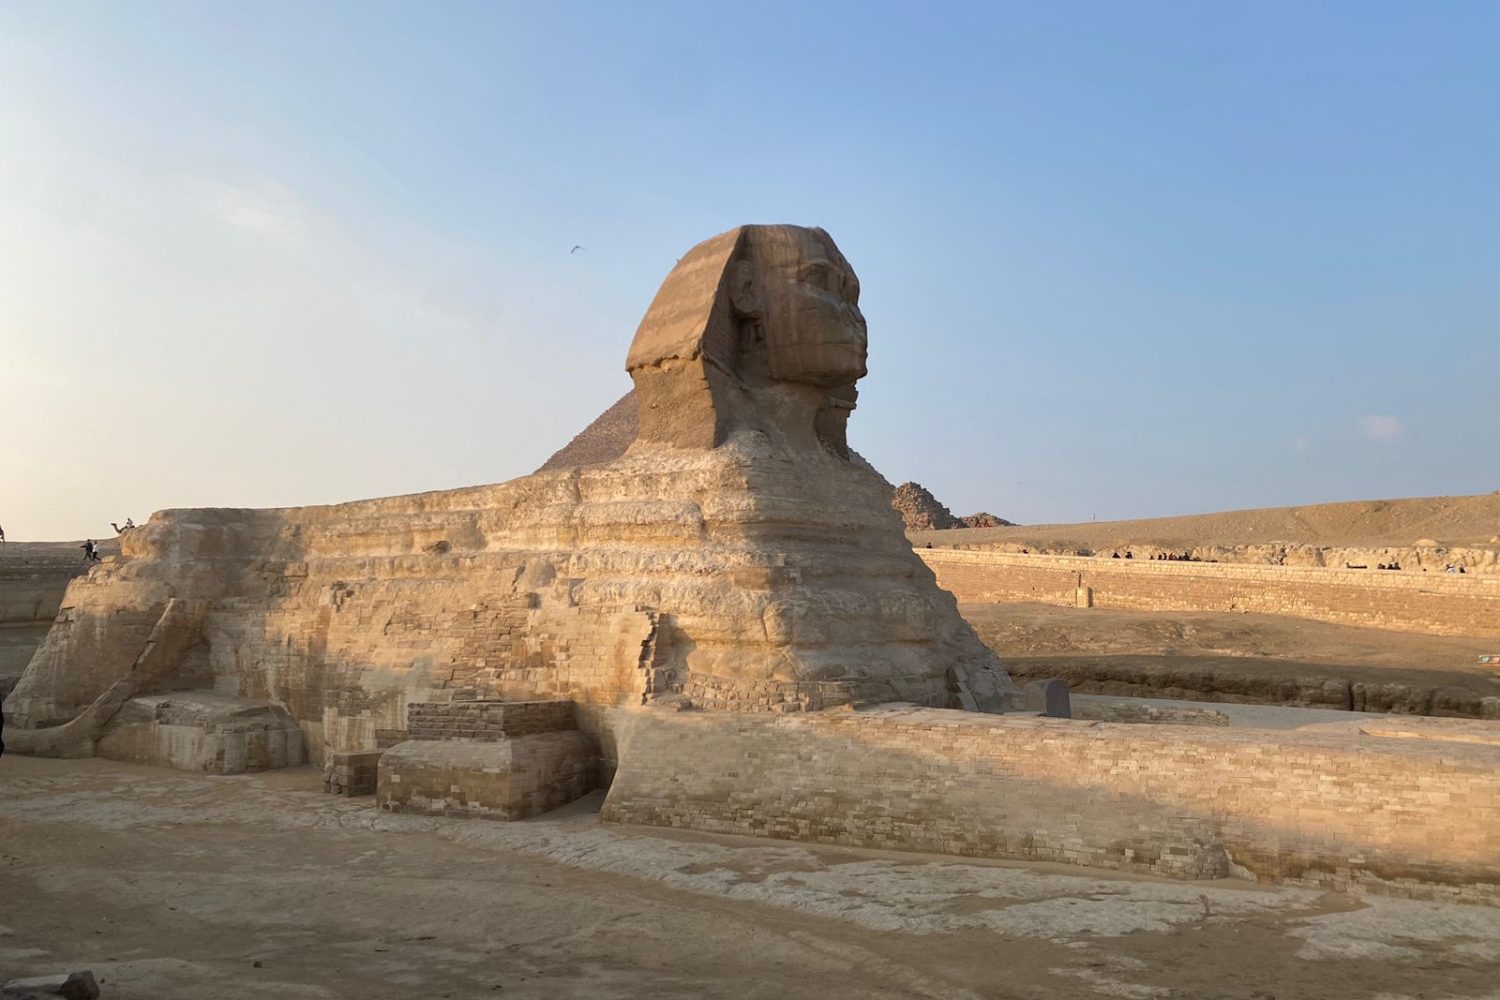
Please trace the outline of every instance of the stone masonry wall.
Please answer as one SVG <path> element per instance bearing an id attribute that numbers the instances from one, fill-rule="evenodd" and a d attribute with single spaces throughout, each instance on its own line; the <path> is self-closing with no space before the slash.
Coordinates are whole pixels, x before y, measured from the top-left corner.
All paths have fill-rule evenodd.
<path id="1" fill-rule="evenodd" d="M 518 737 L 539 733 L 571 730 L 575 728 L 573 703 L 568 701 L 510 702 L 479 700 L 432 703 L 416 703 L 408 705 L 408 738 L 414 740 L 472 740 L 494 742 L 507 737 Z"/>
<path id="2" fill-rule="evenodd" d="M 1259 612 L 1386 629 L 1452 635 L 1500 637 L 1500 579 L 1475 575 L 1418 574 L 1324 568 L 1153 561 L 933 549 L 916 550 L 935 573 L 939 584 L 963 602 L 1033 602 L 1076 606 L 1081 588 L 1091 590 L 1093 606 L 1147 610 L 1194 610 Z"/>
<path id="3" fill-rule="evenodd" d="M 379 762 L 384 750 L 367 751 L 337 752 L 327 755 L 324 764 L 324 788 L 326 792 L 353 797 L 376 794 Z"/>
<path id="4" fill-rule="evenodd" d="M 599 766 L 593 744 L 581 732 L 544 732 L 492 742 L 463 740 L 407 741 L 383 753 L 379 763 L 376 792 L 378 808 L 390 811 L 509 820 L 523 819 L 570 803 L 598 786 Z"/>
<path id="5" fill-rule="evenodd" d="M 1402 894 L 1451 896 L 1500 904 L 1500 745 L 1350 735 L 1279 733 L 1233 729 L 1145 726 L 1013 717 L 892 706 L 863 713 L 844 710 L 782 716 L 637 711 L 623 731 L 621 765 L 602 812 L 608 821 L 942 854 L 1064 862 L 1193 878 L 1233 876 L 1341 888 L 1362 884 Z"/>
<path id="6" fill-rule="evenodd" d="M 82 560 L 80 551 L 71 543 L 28 543 L 8 542 L 0 545 L 0 701 L 4 698 L 24 670 L 57 616 L 70 580 L 88 571 L 90 564 Z"/>
<path id="7" fill-rule="evenodd" d="M 536 595 L 496 593 L 488 578 L 503 574 L 475 572 L 475 583 L 465 587 L 407 576 L 392 568 L 388 579 L 357 578 L 350 572 L 336 585 L 327 585 L 293 569 L 279 605 L 269 611 L 221 601 L 207 624 L 207 658 L 217 687 L 225 692 L 285 702 L 308 736 L 309 751 L 317 762 L 325 751 L 351 751 L 387 747 L 406 738 L 408 705 L 477 699 L 520 701 L 553 699 L 578 701 L 575 723 L 605 748 L 607 761 L 613 761 L 608 736 L 600 731 L 602 709 L 622 702 L 638 704 L 652 685 L 650 645 L 655 632 L 655 615 L 632 607 L 539 607 Z"/>
<path id="8" fill-rule="evenodd" d="M 39 623 L 50 623 L 57 614 L 69 582 L 79 574 L 78 567 L 82 565 L 77 558 L 70 558 L 66 561 L 13 560 L 0 564 L 0 625 L 27 625 Z"/>

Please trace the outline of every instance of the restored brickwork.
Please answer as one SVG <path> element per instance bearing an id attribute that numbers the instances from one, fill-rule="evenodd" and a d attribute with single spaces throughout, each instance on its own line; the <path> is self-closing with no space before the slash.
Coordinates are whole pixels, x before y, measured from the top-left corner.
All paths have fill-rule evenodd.
<path id="1" fill-rule="evenodd" d="M 619 703 L 640 703 L 651 685 L 650 644 L 656 628 L 656 615 L 631 607 L 539 607 L 536 594 L 483 593 L 479 584 L 497 579 L 509 587 L 517 568 L 476 567 L 471 587 L 413 577 L 409 568 L 361 566 L 365 572 L 390 572 L 393 578 L 353 582 L 351 572 L 335 587 L 308 582 L 306 566 L 288 580 L 280 605 L 270 612 L 223 607 L 209 624 L 206 658 L 221 687 L 231 685 L 249 696 L 283 700 L 308 733 L 310 752 L 385 748 L 408 738 L 408 706 L 456 699 L 559 700 L 582 703 L 573 722 L 603 744 L 608 738 L 599 731 L 599 709 Z M 333 567 L 321 567 L 320 576 L 333 576 Z"/>
<path id="2" fill-rule="evenodd" d="M 490 742 L 434 740 L 405 742 L 384 753 L 379 764 L 377 805 L 384 810 L 509 820 L 521 819 L 557 808 L 586 794 L 598 785 L 598 759 L 591 742 L 580 732 L 542 733 Z"/>
<path id="3" fill-rule="evenodd" d="M 1146 871 L 1186 878 L 1241 876 L 1338 888 L 1366 884 L 1402 893 L 1442 894 L 1500 903 L 1500 746 L 1443 740 L 1441 720 L 1431 720 L 1424 739 L 1397 739 L 1345 733 L 1313 734 L 1179 726 L 1148 726 L 977 715 L 944 710 L 889 708 L 866 712 L 839 711 L 783 716 L 636 711 L 624 730 L 621 766 L 602 813 L 610 821 L 957 855 L 1027 859 Z"/>
<path id="4" fill-rule="evenodd" d="M 336 752 L 328 755 L 324 763 L 324 788 L 328 793 L 350 796 L 374 795 L 377 789 L 378 766 L 383 750 L 374 751 Z"/>
<path id="5" fill-rule="evenodd" d="M 487 700 L 408 704 L 408 738 L 412 740 L 467 740 L 495 742 L 503 738 L 576 729 L 573 703 L 565 701 L 510 702 Z"/>
<path id="6" fill-rule="evenodd" d="M 1500 637 L 1500 578 L 1473 575 L 1421 574 L 1309 567 L 1242 565 L 1017 554 L 981 551 L 917 549 L 943 586 L 964 602 L 1033 602 L 1085 607 L 1089 596 L 1096 607 L 1172 611 L 1208 610 L 1258 612 L 1370 627 L 1448 635 Z"/>

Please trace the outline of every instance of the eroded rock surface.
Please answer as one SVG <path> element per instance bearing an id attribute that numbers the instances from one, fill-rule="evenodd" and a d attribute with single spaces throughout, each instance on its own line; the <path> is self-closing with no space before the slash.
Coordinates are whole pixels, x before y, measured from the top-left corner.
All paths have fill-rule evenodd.
<path id="1" fill-rule="evenodd" d="M 909 547 L 885 480 L 847 447 L 844 431 L 865 366 L 866 335 L 854 273 L 825 232 L 788 226 L 733 229 L 690 250 L 666 279 L 638 330 L 627 361 L 639 407 L 639 431 L 626 453 L 610 461 L 553 469 L 503 484 L 327 506 L 266 510 L 210 509 L 163 511 L 122 539 L 122 552 L 70 586 L 57 622 L 4 707 L 23 751 L 28 728 L 73 725 L 71 751 L 96 740 L 126 699 L 151 691 L 201 688 L 285 705 L 307 736 L 308 756 L 370 747 L 404 727 L 406 702 L 474 696 L 522 699 L 568 698 L 580 703 L 579 724 L 610 752 L 608 709 L 654 702 L 743 711 L 803 710 L 874 699 L 997 711 L 1015 687 Z"/>

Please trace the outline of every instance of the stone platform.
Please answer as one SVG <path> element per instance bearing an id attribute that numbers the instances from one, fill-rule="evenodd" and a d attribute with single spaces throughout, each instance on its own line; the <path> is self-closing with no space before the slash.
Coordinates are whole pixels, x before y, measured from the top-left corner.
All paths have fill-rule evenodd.
<path id="1" fill-rule="evenodd" d="M 189 691 L 139 696 L 126 703 L 97 744 L 96 755 L 106 758 L 216 774 L 233 774 L 297 766 L 306 762 L 303 734 L 285 708 L 270 703 L 228 696 L 206 691 Z"/>
<path id="2" fill-rule="evenodd" d="M 1334 889 L 1367 888 L 1398 894 L 1500 904 L 1500 725 L 1449 719 L 1359 719 L 1279 733 L 1226 727 L 1141 725 L 979 714 L 891 705 L 860 711 L 834 711 L 782 717 L 640 710 L 622 725 L 622 763 L 601 813 L 605 821 L 886 849 L 1075 864 L 1192 879 L 1234 877 Z"/>
<path id="3" fill-rule="evenodd" d="M 503 701 L 487 699 L 410 704 L 407 713 L 407 740 L 379 754 L 376 786 L 377 804 L 382 810 L 510 820 L 523 819 L 565 805 L 599 786 L 600 758 L 593 741 L 575 728 L 574 704 L 566 701 Z M 350 769 L 348 781 L 358 786 L 360 777 Z"/>
<path id="4" fill-rule="evenodd" d="M 408 741 L 384 752 L 378 770 L 377 805 L 384 810 L 515 821 L 556 809 L 592 791 L 598 785 L 598 755 L 588 737 L 576 730 L 483 742 L 461 741 Z"/>

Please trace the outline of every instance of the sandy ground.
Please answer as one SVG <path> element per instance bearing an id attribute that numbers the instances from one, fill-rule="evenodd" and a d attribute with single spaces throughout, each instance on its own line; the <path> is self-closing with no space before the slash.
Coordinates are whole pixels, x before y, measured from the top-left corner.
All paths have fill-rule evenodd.
<path id="1" fill-rule="evenodd" d="M 1287 685 L 1318 679 L 1405 686 L 1416 693 L 1442 688 L 1460 689 L 1481 696 L 1500 696 L 1500 670 L 1478 664 L 1481 654 L 1500 654 L 1500 640 L 1432 636 L 1354 627 L 1280 616 L 1213 612 L 1161 612 L 1070 608 L 1039 604 L 963 604 L 959 610 L 1017 677 L 1109 675 L 1138 671 L 1166 680 L 1202 671 L 1227 690 L 1239 689 L 1245 700 L 1279 702 Z M 1185 696 L 1201 699 L 1206 693 L 1200 690 Z M 1143 693 L 1119 689 L 1100 693 Z M 1212 700 L 1237 700 L 1229 695 Z"/>
<path id="2" fill-rule="evenodd" d="M 97 760 L 55 761 L 6 756 L 0 773 L 0 978 L 87 967 L 101 977 L 108 998 L 714 997 L 1143 998 L 1405 998 L 1500 997 L 1500 909 L 1336 894 L 1233 882 L 1186 883 L 1035 865 L 1007 865 L 599 825 L 594 797 L 538 820 L 513 824 L 386 815 L 364 800 L 323 795 L 311 768 L 257 776 L 211 777 Z"/>

